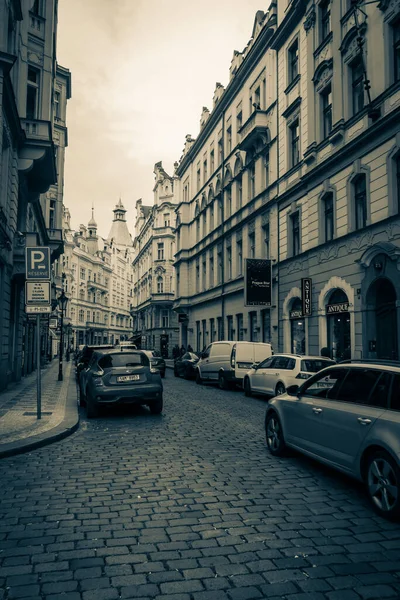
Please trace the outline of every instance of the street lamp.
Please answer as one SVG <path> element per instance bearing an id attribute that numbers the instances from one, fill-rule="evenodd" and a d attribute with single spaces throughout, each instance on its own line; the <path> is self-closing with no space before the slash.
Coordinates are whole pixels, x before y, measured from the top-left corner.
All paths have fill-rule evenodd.
<path id="1" fill-rule="evenodd" d="M 59 360 L 59 364 L 58 381 L 63 381 L 63 367 L 62 363 L 63 357 L 63 330 L 64 312 L 69 298 L 65 294 L 64 288 L 63 289 L 58 299 L 59 306 L 61 307 L 61 318 L 60 337 Z"/>
<path id="2" fill-rule="evenodd" d="M 68 324 L 66 328 L 67 330 L 67 344 L 66 357 L 67 363 L 70 359 L 70 337 L 72 332 L 72 328 L 71 324 Z"/>

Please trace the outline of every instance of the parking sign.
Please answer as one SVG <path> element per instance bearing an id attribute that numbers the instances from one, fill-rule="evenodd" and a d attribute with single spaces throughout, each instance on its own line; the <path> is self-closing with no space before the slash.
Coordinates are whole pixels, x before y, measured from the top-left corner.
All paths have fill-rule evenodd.
<path id="1" fill-rule="evenodd" d="M 50 279 L 50 249 L 47 247 L 26 247 L 26 279 L 31 280 L 46 280 Z"/>

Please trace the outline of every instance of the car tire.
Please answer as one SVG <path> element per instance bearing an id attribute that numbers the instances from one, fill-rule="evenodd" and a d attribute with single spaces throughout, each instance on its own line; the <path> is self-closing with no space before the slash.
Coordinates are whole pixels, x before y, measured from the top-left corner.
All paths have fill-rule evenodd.
<path id="1" fill-rule="evenodd" d="M 161 398 L 160 400 L 156 400 L 152 402 L 149 406 L 150 411 L 152 415 L 158 415 L 162 413 L 163 407 L 163 399 Z"/>
<path id="2" fill-rule="evenodd" d="M 251 384 L 249 378 L 250 377 L 246 377 L 244 381 L 244 392 L 246 397 L 251 397 L 252 395 Z"/>
<path id="3" fill-rule="evenodd" d="M 283 431 L 281 423 L 279 418 L 276 412 L 272 411 L 266 414 L 265 427 L 266 441 L 269 452 L 274 456 L 285 456 L 287 449 L 284 439 Z"/>
<path id="4" fill-rule="evenodd" d="M 365 482 L 369 499 L 373 507 L 378 514 L 383 517 L 390 520 L 396 520 L 400 518 L 400 470 L 395 460 L 386 451 L 382 450 L 373 453 L 368 457 L 366 466 L 365 477 Z"/>
<path id="5" fill-rule="evenodd" d="M 90 419 L 97 418 L 99 413 L 99 409 L 97 405 L 88 393 L 86 397 L 86 415 L 88 419 Z"/>
<path id="6" fill-rule="evenodd" d="M 196 384 L 198 385 L 202 385 L 203 383 L 203 381 L 201 377 L 200 372 L 199 370 L 196 370 Z"/>
<path id="7" fill-rule="evenodd" d="M 285 385 L 281 382 L 278 382 L 275 389 L 275 396 L 278 396 L 284 394 L 286 391 Z"/>
<path id="8" fill-rule="evenodd" d="M 227 390 L 228 388 L 228 384 L 225 377 L 224 373 L 220 372 L 218 376 L 218 385 L 221 390 Z"/>

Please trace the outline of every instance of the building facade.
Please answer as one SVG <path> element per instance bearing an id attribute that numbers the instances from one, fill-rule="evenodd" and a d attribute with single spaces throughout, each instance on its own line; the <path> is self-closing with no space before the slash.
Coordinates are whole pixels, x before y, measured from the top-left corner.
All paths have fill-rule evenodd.
<path id="1" fill-rule="evenodd" d="M 36 329 L 24 313 L 25 247 L 35 245 L 50 246 L 51 258 L 54 262 L 64 250 L 60 224 L 50 227 L 49 216 L 46 212 L 46 194 L 51 186 L 58 186 L 60 193 L 58 202 L 62 204 L 63 151 L 56 164 L 54 107 L 57 71 L 62 72 L 66 88 L 70 89 L 70 75 L 68 70 L 57 66 L 56 57 L 57 22 L 57 1 L 39 2 L 14 0 L 10 2 L 3 0 L 0 4 L 0 315 L 0 388 L 5 387 L 9 381 L 17 380 L 34 369 Z M 45 358 L 48 336 L 48 322 L 44 320 L 41 330 L 41 355 Z M 64 117 L 63 126 L 65 131 L 65 106 L 70 93 L 66 93 L 61 103 Z"/>
<path id="2" fill-rule="evenodd" d="M 399 302 L 400 190 L 400 2 L 391 0 L 374 2 L 277 0 L 265 15 L 258 11 L 249 44 L 242 53 L 234 52 L 227 89 L 217 83 L 212 113 L 203 108 L 200 133 L 195 140 L 187 135 L 184 153 L 177 169 L 177 237 L 175 310 L 188 316 L 187 322 L 180 325 L 180 340 L 199 350 L 215 339 L 271 340 L 275 350 L 317 354 L 326 347 L 333 358 L 399 358 L 400 328 Z M 244 306 L 243 257 L 272 259 L 272 308 Z M 305 311 L 305 286 L 310 303 Z"/>
<path id="3" fill-rule="evenodd" d="M 136 201 L 136 215 L 133 262 L 132 260 L 134 286 L 131 313 L 133 317 L 134 339 L 137 346 L 143 349 L 154 349 L 160 351 L 164 357 L 172 356 L 172 349 L 179 341 L 178 316 L 172 309 L 175 291 L 174 271 L 173 266 L 175 250 L 175 236 L 174 232 L 176 215 L 175 184 L 175 178 L 168 175 L 159 161 L 155 166 L 154 206 L 143 205 L 141 200 Z"/>
<path id="4" fill-rule="evenodd" d="M 68 299 L 65 313 L 63 337 L 65 349 L 69 347 L 74 348 L 84 344 L 115 344 L 132 336 L 132 320 L 130 310 L 132 287 L 132 246 L 127 244 L 131 240 L 125 219 L 125 210 L 120 200 L 114 211 L 114 218 L 109 237 L 106 241 L 98 235 L 94 213 L 87 226 L 80 225 L 79 231 L 73 232 L 70 225 L 70 212 L 64 208 L 64 254 L 59 262 L 58 271 L 62 286 Z M 117 219 L 118 225 L 114 226 Z"/>

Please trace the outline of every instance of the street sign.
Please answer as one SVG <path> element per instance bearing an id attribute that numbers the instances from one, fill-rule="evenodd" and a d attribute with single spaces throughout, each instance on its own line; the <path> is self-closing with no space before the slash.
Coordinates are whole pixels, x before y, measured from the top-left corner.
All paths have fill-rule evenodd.
<path id="1" fill-rule="evenodd" d="M 51 313 L 51 307 L 50 305 L 46 306 L 46 305 L 41 306 L 37 305 L 25 305 L 25 310 L 27 314 L 40 314 Z"/>
<path id="2" fill-rule="evenodd" d="M 25 284 L 25 301 L 26 305 L 50 305 L 50 281 L 27 281 Z"/>
<path id="3" fill-rule="evenodd" d="M 50 280 L 50 247 L 26 247 L 26 279 L 31 280 Z"/>

